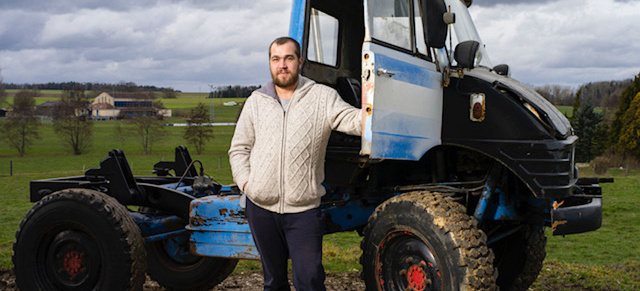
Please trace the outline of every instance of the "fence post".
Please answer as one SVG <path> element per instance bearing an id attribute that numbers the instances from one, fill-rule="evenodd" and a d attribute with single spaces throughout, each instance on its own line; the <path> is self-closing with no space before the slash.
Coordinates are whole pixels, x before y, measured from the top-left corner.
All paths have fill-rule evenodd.
<path id="1" fill-rule="evenodd" d="M 222 157 L 219 157 L 219 160 L 218 169 L 221 169 L 222 159 Z"/>
<path id="2" fill-rule="evenodd" d="M 13 176 L 13 171 L 12 160 L 10 160 L 10 176 Z"/>

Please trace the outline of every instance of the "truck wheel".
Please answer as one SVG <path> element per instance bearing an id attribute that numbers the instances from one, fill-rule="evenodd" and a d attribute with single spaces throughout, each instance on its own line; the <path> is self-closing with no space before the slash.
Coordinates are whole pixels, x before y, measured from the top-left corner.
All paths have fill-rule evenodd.
<path id="1" fill-rule="evenodd" d="M 239 260 L 197 256 L 189 253 L 189 235 L 184 235 L 146 244 L 148 268 L 148 272 L 151 278 L 158 282 L 160 285 L 169 290 L 209 290 L 220 283 L 230 275 L 234 269 Z"/>
<path id="2" fill-rule="evenodd" d="M 48 195 L 35 204 L 22 221 L 16 235 L 16 241 L 13 245 L 14 253 L 12 257 L 16 279 L 16 283 L 21 290 L 141 290 L 145 279 L 145 252 L 142 238 L 138 228 L 125 206 L 121 205 L 116 199 L 97 191 L 82 189 L 66 189 Z"/>
<path id="3" fill-rule="evenodd" d="M 516 291 L 525 290 L 535 281 L 541 271 L 546 254 L 545 248 L 547 240 L 542 226 L 526 225 L 523 229 L 504 239 L 491 246 L 495 254 L 496 258 L 494 262 L 499 271 L 499 276 L 496 282 L 502 290 L 512 290 Z"/>
<path id="4" fill-rule="evenodd" d="M 463 206 L 442 194 L 422 191 L 417 191 L 404 194 L 391 198 L 379 206 L 369 220 L 361 246 L 363 253 L 361 260 L 363 267 L 363 275 L 367 290 L 495 290 L 497 273 L 493 266 L 493 253 L 486 246 L 486 236 L 478 229 L 475 219 L 467 215 Z"/>

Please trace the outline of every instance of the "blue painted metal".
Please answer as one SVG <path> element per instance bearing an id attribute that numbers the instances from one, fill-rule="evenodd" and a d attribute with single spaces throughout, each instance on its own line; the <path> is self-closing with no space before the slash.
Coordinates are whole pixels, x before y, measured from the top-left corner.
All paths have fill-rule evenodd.
<path id="1" fill-rule="evenodd" d="M 176 183 L 172 183 L 166 184 L 161 185 L 161 186 L 171 189 L 177 189 L 176 186 L 179 187 L 177 188 L 183 187 L 187 185 L 183 182 L 179 183 L 180 184 Z"/>
<path id="2" fill-rule="evenodd" d="M 220 190 L 221 193 L 230 193 L 232 191 L 232 187 L 229 185 L 222 185 L 221 189 Z"/>
<path id="3" fill-rule="evenodd" d="M 519 217 L 515 205 L 514 200 L 499 188 L 491 189 L 488 183 L 484 188 L 477 206 L 474 213 L 474 217 L 479 221 L 482 221 L 486 219 L 499 220 L 513 220 Z"/>
<path id="4" fill-rule="evenodd" d="M 383 68 L 394 73 L 393 78 L 395 80 L 405 82 L 407 83 L 429 88 L 439 88 L 441 84 L 441 75 L 433 68 L 422 67 L 414 63 L 406 62 L 394 57 L 391 57 L 386 54 L 376 53 L 375 56 L 375 64 L 376 68 Z"/>
<path id="5" fill-rule="evenodd" d="M 489 207 L 492 194 L 492 190 L 488 182 L 485 185 L 483 190 L 479 201 L 474 213 L 474 217 L 479 221 L 483 221 L 486 212 Z"/>
<path id="6" fill-rule="evenodd" d="M 146 240 L 153 241 L 159 240 L 181 234 L 180 232 L 185 231 L 184 226 L 187 222 L 185 220 L 177 216 L 171 215 L 158 215 L 146 214 L 138 212 L 130 212 L 130 214 L 140 229 L 142 237 Z"/>
<path id="7" fill-rule="evenodd" d="M 175 236 L 166 240 L 162 241 L 162 246 L 166 254 L 172 259 L 178 262 L 186 264 L 192 264 L 197 257 L 194 254 L 190 253 L 189 246 L 189 236 L 183 235 L 181 236 Z"/>
<path id="8" fill-rule="evenodd" d="M 183 236 L 189 233 L 186 229 L 182 229 L 184 230 L 179 230 L 170 232 L 166 232 L 161 234 L 144 237 L 145 243 L 148 242 L 162 241 L 165 240 L 178 236 Z"/>
<path id="9" fill-rule="evenodd" d="M 238 259 L 251 259 L 258 260 L 259 256 L 251 235 L 250 229 L 246 219 L 244 211 L 239 204 L 240 195 L 233 195 L 219 196 L 215 195 L 196 199 L 191 202 L 190 219 L 187 229 L 191 231 L 190 243 L 191 245 L 191 252 L 197 255 L 205 256 L 231 258 Z"/>
<path id="10" fill-rule="evenodd" d="M 363 82 L 363 99 L 367 106 L 372 108 L 370 115 L 366 116 L 363 137 L 362 153 L 368 154 L 373 158 L 389 159 L 418 160 L 430 149 L 441 144 L 442 114 L 442 74 L 437 71 L 435 64 L 419 58 L 373 43 L 365 43 L 363 50 L 364 70 L 369 72 L 369 78 Z"/>
<path id="11" fill-rule="evenodd" d="M 429 138 L 405 135 L 400 135 L 384 132 L 374 131 L 372 136 L 375 141 L 375 146 L 372 151 L 371 156 L 379 158 L 399 159 L 410 160 L 419 160 L 431 147 L 440 143 L 440 140 Z M 408 127 L 397 127 L 406 129 L 412 127 L 411 123 Z M 389 117 L 398 116 L 399 115 L 389 114 Z M 399 122 L 393 123 L 398 125 Z"/>
<path id="12" fill-rule="evenodd" d="M 289 37 L 290 37 L 298 41 L 303 46 L 304 28 L 305 16 L 306 4 L 307 0 L 294 0 L 293 2 L 290 21 L 289 33 Z"/>
<path id="13" fill-rule="evenodd" d="M 331 229 L 325 230 L 333 232 L 352 230 L 357 228 L 366 224 L 370 215 L 375 211 L 376 205 L 364 205 L 363 201 L 352 201 L 340 206 L 327 206 L 322 209 L 326 216 L 328 224 Z"/>
<path id="14" fill-rule="evenodd" d="M 512 198 L 505 193 L 500 189 L 496 189 L 495 191 L 498 196 L 498 202 L 493 218 L 495 220 L 515 220 L 518 216 L 518 212 L 516 211 L 514 202 Z"/>

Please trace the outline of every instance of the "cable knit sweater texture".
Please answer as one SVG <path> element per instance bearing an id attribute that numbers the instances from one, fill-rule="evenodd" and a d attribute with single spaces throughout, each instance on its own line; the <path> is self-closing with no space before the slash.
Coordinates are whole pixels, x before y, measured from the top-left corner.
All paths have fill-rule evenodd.
<path id="1" fill-rule="evenodd" d="M 246 102 L 238 120 L 229 151 L 230 162 L 235 183 L 241 187 L 246 184 L 245 193 L 252 202 L 263 208 L 276 213 L 297 213 L 318 207 L 325 190 L 322 184 L 324 177 L 324 162 L 328 140 L 332 129 L 353 135 L 361 135 L 362 125 L 361 111 L 344 102 L 335 90 L 327 86 L 319 84 L 301 75 L 298 84 L 285 113 L 276 96 L 273 83 L 253 92 Z"/>

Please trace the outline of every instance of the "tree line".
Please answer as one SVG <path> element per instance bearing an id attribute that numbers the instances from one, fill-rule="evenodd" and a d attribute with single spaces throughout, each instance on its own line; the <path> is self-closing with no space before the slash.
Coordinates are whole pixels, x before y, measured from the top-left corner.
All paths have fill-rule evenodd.
<path id="1" fill-rule="evenodd" d="M 534 90 L 553 104 L 557 106 L 572 106 L 575 100 L 575 96 L 580 90 L 581 98 L 585 100 L 589 100 L 593 105 L 609 110 L 616 110 L 619 102 L 622 91 L 632 83 L 632 78 L 620 81 L 614 81 L 592 82 L 580 86 L 577 90 L 567 86 L 555 85 L 546 85 L 534 87 Z"/>
<path id="2" fill-rule="evenodd" d="M 167 89 L 174 90 L 171 88 L 160 87 L 149 85 L 138 85 L 133 82 L 127 82 L 123 81 L 116 84 L 104 83 L 94 83 L 90 82 L 84 83 L 76 82 L 70 81 L 72 82 L 54 82 L 30 84 L 18 84 L 10 83 L 4 84 L 5 89 L 15 89 L 22 90 L 20 89 L 33 90 L 63 90 L 80 86 L 84 88 L 87 91 L 116 92 L 137 92 L 141 91 L 156 92 L 160 92 Z"/>
<path id="3" fill-rule="evenodd" d="M 227 86 L 217 87 L 210 93 L 209 98 L 228 98 L 247 97 L 254 91 L 260 88 L 262 86 L 244 86 L 236 85 L 234 86 Z"/>
<path id="4" fill-rule="evenodd" d="M 128 82 L 122 81 L 116 84 L 106 83 L 96 83 L 90 82 L 84 83 L 69 81 L 71 82 L 55 82 L 28 84 L 17 84 L 11 83 L 3 84 L 2 89 L 27 90 L 37 91 L 40 90 L 64 90 L 68 88 L 83 87 L 85 91 L 102 92 L 153 92 L 161 94 L 163 98 L 176 98 L 181 91 L 170 87 L 160 87 L 149 85 L 138 85 L 133 82 Z M 248 85 L 250 86 L 234 85 L 228 85 L 214 88 L 208 97 L 211 98 L 226 98 L 247 97 L 255 90 L 259 89 L 262 86 Z"/>

